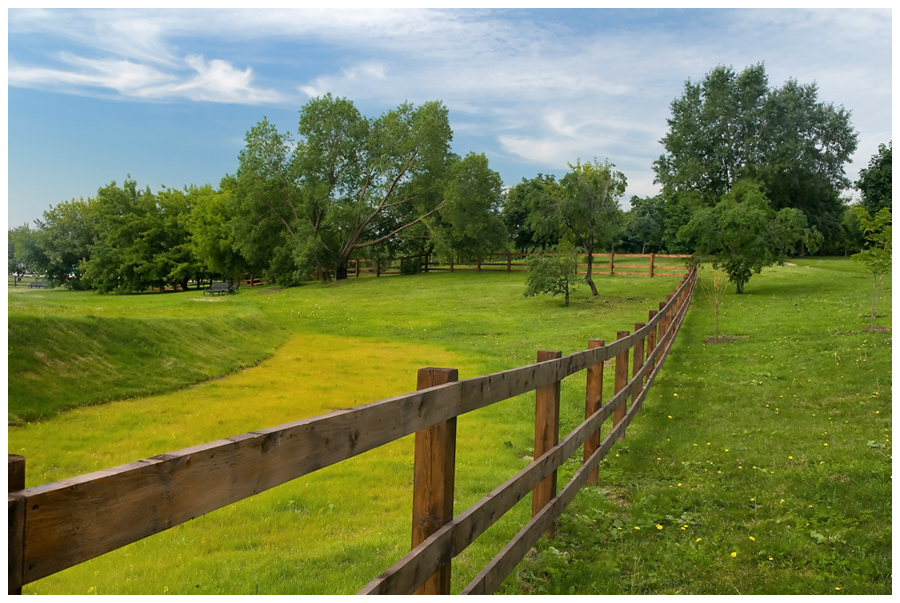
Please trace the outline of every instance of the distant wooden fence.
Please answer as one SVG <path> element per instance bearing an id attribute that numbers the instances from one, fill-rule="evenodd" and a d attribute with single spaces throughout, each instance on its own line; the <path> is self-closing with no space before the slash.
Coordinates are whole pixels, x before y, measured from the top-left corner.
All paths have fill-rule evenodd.
<path id="1" fill-rule="evenodd" d="M 422 271 L 439 271 L 462 272 L 469 271 L 486 272 L 490 271 L 511 273 L 527 271 L 526 259 L 535 254 L 511 253 L 494 254 L 477 258 L 473 261 L 461 262 L 439 262 L 433 258 L 408 258 L 393 260 L 359 259 L 351 260 L 348 267 L 348 275 L 357 277 L 371 275 L 377 276 L 401 273 L 401 261 L 418 261 Z M 603 253 L 593 255 L 592 274 L 648 276 L 674 276 L 684 278 L 688 270 L 682 260 L 692 256 L 673 254 L 625 254 Z M 576 274 L 586 274 L 587 254 L 577 254 L 578 261 L 575 268 Z M 615 262 L 624 259 L 625 264 Z"/>
<path id="2" fill-rule="evenodd" d="M 466 594 L 492 593 L 542 535 L 553 529 L 554 522 L 584 483 L 597 483 L 597 467 L 616 441 L 621 441 L 661 368 L 688 307 L 698 273 L 692 269 L 676 290 L 631 333 L 619 330 L 615 343 L 591 340 L 586 350 L 563 357 L 559 351 L 539 351 L 536 364 L 458 382 L 456 369 L 427 368 L 419 370 L 419 391 L 158 456 L 119 467 L 25 489 L 25 458 L 9 454 L 8 535 L 8 593 L 21 593 L 21 586 L 338 462 L 415 433 L 412 551 L 366 585 L 359 594 L 449 593 L 451 560 L 531 491 L 533 517 L 462 592 Z M 453 501 L 457 416 L 532 391 L 536 392 L 534 462 L 468 509 L 453 517 Z M 560 380 L 586 370 L 586 420 L 559 441 Z M 557 469 L 584 444 L 583 464 L 563 490 L 557 492 Z M 614 394 L 603 403 L 603 365 L 615 360 Z M 601 442 L 601 426 L 611 415 L 614 423 Z"/>

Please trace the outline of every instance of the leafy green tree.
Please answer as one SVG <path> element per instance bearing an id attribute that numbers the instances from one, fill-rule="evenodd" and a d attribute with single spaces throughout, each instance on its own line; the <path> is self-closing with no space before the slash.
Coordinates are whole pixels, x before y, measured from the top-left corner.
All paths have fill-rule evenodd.
<path id="1" fill-rule="evenodd" d="M 625 214 L 625 238 L 635 242 L 640 254 L 645 254 L 649 250 L 654 253 L 662 250 L 666 216 L 664 199 L 660 196 L 643 198 L 634 195 L 631 200 L 631 209 Z"/>
<path id="2" fill-rule="evenodd" d="M 892 141 L 887 146 L 880 144 L 877 153 L 870 159 L 868 167 L 861 170 L 859 179 L 854 186 L 862 193 L 862 206 L 870 215 L 875 215 L 883 208 L 892 210 Z"/>
<path id="3" fill-rule="evenodd" d="M 149 189 L 139 190 L 134 180 L 126 179 L 121 188 L 114 182 L 98 190 L 94 203 L 97 223 L 98 237 L 90 250 L 90 258 L 84 264 L 84 276 L 99 292 L 138 293 L 152 287 L 163 288 L 168 272 L 156 256 L 163 249 L 165 242 L 164 222 L 155 196 Z"/>
<path id="4" fill-rule="evenodd" d="M 878 211 L 874 218 L 862 207 L 856 206 L 854 210 L 861 228 L 865 234 L 869 247 L 851 257 L 862 264 L 873 274 L 873 284 L 872 307 L 870 314 L 870 329 L 874 330 L 874 323 L 878 310 L 876 306 L 876 298 L 880 307 L 881 284 L 884 274 L 891 269 L 892 245 L 892 220 L 891 211 L 887 208 L 883 208 Z"/>
<path id="5" fill-rule="evenodd" d="M 538 249 L 545 249 L 558 245 L 563 235 L 558 223 L 543 226 L 538 234 L 531 225 L 530 216 L 535 207 L 546 200 L 548 192 L 556 189 L 558 185 L 553 175 L 539 174 L 531 179 L 523 178 L 521 182 L 510 188 L 503 201 L 502 210 L 502 217 L 509 233 L 514 247 L 522 253 L 532 253 Z"/>
<path id="6" fill-rule="evenodd" d="M 38 275 L 44 275 L 48 260 L 44 251 L 40 244 L 37 231 L 32 229 L 27 223 L 8 231 L 12 263 L 16 274 L 23 275 L 27 274 Z"/>
<path id="7" fill-rule="evenodd" d="M 839 193 L 850 185 L 843 169 L 857 147 L 857 134 L 851 126 L 849 111 L 819 101 L 816 84 L 800 84 L 792 78 L 779 88 L 770 88 L 764 66 L 759 63 L 736 74 L 731 67 L 717 66 L 698 83 L 686 82 L 683 96 L 672 101 L 668 132 L 661 141 L 667 151 L 654 164 L 657 182 L 663 185 L 663 193 L 667 200 L 695 191 L 703 205 L 713 206 L 740 180 L 749 178 L 757 180 L 775 209 L 792 207 L 802 210 L 810 224 L 829 237 L 838 235 L 842 213 Z"/>
<path id="8" fill-rule="evenodd" d="M 35 235 L 46 259 L 42 269 L 53 285 L 63 285 L 72 289 L 86 289 L 90 285 L 84 278 L 84 264 L 90 257 L 90 250 L 98 236 L 93 200 L 75 199 L 67 202 L 59 203 L 43 213 L 42 219 L 36 220 L 37 230 Z"/>
<path id="9" fill-rule="evenodd" d="M 266 262 L 271 275 L 284 280 L 303 278 L 307 271 L 314 271 L 318 279 L 347 278 L 347 263 L 356 251 L 388 241 L 442 207 L 441 186 L 452 156 L 448 147 L 452 136 L 446 108 L 440 102 L 429 102 L 417 107 L 407 103 L 375 119 L 367 119 L 358 112 L 351 101 L 327 96 L 313 99 L 301 109 L 297 144 L 263 120 L 248 133 L 234 182 L 236 202 L 235 243 L 251 264 Z"/>
<path id="10" fill-rule="evenodd" d="M 555 253 L 531 255 L 526 260 L 527 269 L 526 280 L 526 290 L 523 295 L 527 297 L 541 294 L 564 295 L 566 308 L 569 306 L 570 292 L 577 288 L 583 281 L 575 274 L 576 256 L 574 249 L 570 246 L 562 245 L 556 248 Z"/>
<path id="11" fill-rule="evenodd" d="M 618 201 L 626 188 L 626 178 L 621 172 L 614 170 L 615 166 L 607 161 L 601 164 L 596 160 L 582 164 L 579 159 L 575 165 L 569 164 L 570 170 L 556 186 L 547 185 L 543 196 L 536 199 L 529 219 L 531 227 L 540 237 L 555 229 L 562 229 L 587 255 L 587 273 L 584 280 L 591 287 L 592 295 L 597 296 L 598 292 L 592 277 L 593 253 L 605 248 L 610 248 L 619 237 L 620 229 L 620 213 Z"/>
<path id="12" fill-rule="evenodd" d="M 818 232 L 807 227 L 806 219 L 802 212 L 791 207 L 775 212 L 757 182 L 743 179 L 737 183 L 715 207 L 699 209 L 693 215 L 689 223 L 681 229 L 680 236 L 693 243 L 696 258 L 714 257 L 714 267 L 721 266 L 728 275 L 729 281 L 735 284 L 737 293 L 742 294 L 746 284 L 754 273 L 759 274 L 763 268 L 777 264 L 781 266 L 789 255 L 795 253 L 802 242 L 814 251 L 821 242 Z"/>
<path id="13" fill-rule="evenodd" d="M 157 194 L 157 206 L 163 229 L 163 237 L 161 247 L 154 256 L 154 262 L 160 265 L 166 284 L 173 286 L 179 286 L 186 291 L 190 280 L 195 279 L 198 283 L 205 267 L 195 254 L 191 239 L 191 227 L 192 207 L 195 187 L 191 186 L 184 190 L 164 189 Z"/>
<path id="14" fill-rule="evenodd" d="M 498 173 L 490 169 L 485 155 L 470 153 L 463 159 L 455 162 L 450 166 L 447 180 L 443 190 L 444 205 L 433 219 L 434 247 L 439 257 L 445 260 L 456 258 L 472 259 L 507 249 L 508 233 L 500 213 L 502 180 Z"/>
<path id="15" fill-rule="evenodd" d="M 187 222 L 192 256 L 202 265 L 201 272 L 223 278 L 231 282 L 235 281 L 243 274 L 250 271 L 250 266 L 241 254 L 236 251 L 232 227 L 235 209 L 233 196 L 229 189 L 214 190 L 209 184 L 201 187 L 191 187 L 187 193 L 190 198 L 190 215 Z"/>

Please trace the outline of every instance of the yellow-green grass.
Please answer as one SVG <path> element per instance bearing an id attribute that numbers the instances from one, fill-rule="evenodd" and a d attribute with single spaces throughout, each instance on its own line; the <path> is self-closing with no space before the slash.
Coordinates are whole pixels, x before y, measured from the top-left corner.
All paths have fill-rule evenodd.
<path id="1" fill-rule="evenodd" d="M 119 298 L 73 294 L 68 304 L 61 298 L 27 298 L 14 310 L 19 316 L 50 314 L 64 324 L 90 313 L 127 318 L 130 311 L 149 319 L 210 312 L 210 320 L 227 318 L 230 312 L 258 317 L 276 333 L 295 333 L 270 359 L 241 372 L 166 395 L 125 400 L 68 411 L 50 420 L 9 428 L 9 451 L 26 456 L 29 486 L 128 462 L 192 445 L 414 390 L 417 369 L 426 366 L 451 366 L 465 378 L 533 361 L 542 341 L 569 352 L 586 345 L 587 338 L 614 334 L 623 319 L 639 320 L 678 283 L 671 279 L 611 279 L 602 299 L 592 299 L 584 289 L 572 309 L 553 298 L 526 299 L 521 275 L 428 275 L 411 278 L 381 278 L 279 291 L 272 289 L 247 290 L 222 302 L 201 304 L 197 293 Z M 406 439 L 276 489 L 26 587 L 26 592 L 51 593 L 254 593 L 351 593 L 399 559 L 409 548 L 412 468 L 411 438 Z M 532 452 L 532 401 L 525 396 L 460 418 L 456 506 L 459 511 L 476 501 L 526 464 Z M 460 589 L 527 519 L 527 499 L 457 561 L 453 588 Z M 565 383 L 564 392 L 569 400 L 566 423 L 574 426 L 584 405 L 578 383 Z M 521 328 L 522 315 L 531 315 L 529 329 Z"/>

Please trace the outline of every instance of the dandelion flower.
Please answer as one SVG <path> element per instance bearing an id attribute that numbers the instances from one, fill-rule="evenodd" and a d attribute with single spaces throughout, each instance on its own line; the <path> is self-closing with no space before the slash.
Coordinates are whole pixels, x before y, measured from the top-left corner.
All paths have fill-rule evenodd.
<path id="1" fill-rule="evenodd" d="M 701 540 L 701 538 L 697 538 L 696 541 L 696 542 L 700 542 Z"/>
<path id="2" fill-rule="evenodd" d="M 755 537 L 751 536 L 749 538 L 751 541 L 755 541 L 756 540 Z"/>
<path id="3" fill-rule="evenodd" d="M 658 526 L 656 526 L 658 530 L 662 530 L 663 528 L 663 526 L 659 524 L 656 525 Z"/>
<path id="4" fill-rule="evenodd" d="M 736 552 L 732 552 L 731 555 L 731 557 L 736 557 L 737 555 L 737 553 Z"/>
<path id="5" fill-rule="evenodd" d="M 634 530 L 635 529 L 636 530 L 640 530 L 640 527 L 639 526 L 635 526 Z"/>

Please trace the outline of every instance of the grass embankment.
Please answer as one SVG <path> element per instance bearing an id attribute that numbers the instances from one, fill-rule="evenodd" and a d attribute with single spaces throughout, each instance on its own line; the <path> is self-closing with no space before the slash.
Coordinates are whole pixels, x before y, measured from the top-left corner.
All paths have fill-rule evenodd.
<path id="1" fill-rule="evenodd" d="M 739 338 L 720 344 L 703 343 L 714 331 L 713 314 L 701 290 L 696 291 L 693 307 L 664 370 L 625 440 L 601 466 L 599 487 L 582 492 L 563 519 L 556 540 L 544 540 L 502 592 L 608 594 L 888 594 L 892 593 L 891 436 L 892 417 L 891 332 L 867 332 L 871 279 L 852 262 L 812 260 L 795 262 L 800 266 L 771 269 L 752 279 L 743 296 L 728 295 L 722 308 L 723 333 Z M 878 325 L 890 325 L 891 305 L 888 282 Z"/>
<path id="2" fill-rule="evenodd" d="M 186 299 L 198 302 L 214 301 L 194 296 L 154 295 L 115 297 L 58 290 L 37 292 L 24 289 L 11 289 L 8 298 L 8 424 L 15 424 L 49 418 L 71 408 L 114 400 L 163 393 L 251 366 L 268 356 L 286 339 L 288 333 L 275 327 L 257 308 L 227 303 L 230 299 L 220 298 L 225 304 L 185 304 Z"/>
<path id="3" fill-rule="evenodd" d="M 601 485 L 581 492 L 554 540 L 542 540 L 537 551 L 503 587 L 502 593 L 641 593 L 890 592 L 890 334 L 856 332 L 867 325 L 868 277 L 850 262 L 814 260 L 810 266 L 770 269 L 752 279 L 743 297 L 729 295 L 722 309 L 723 332 L 744 337 L 719 346 L 701 343 L 713 333 L 713 317 L 699 290 L 673 355 L 625 440 L 601 466 Z M 634 277 L 598 278 L 602 297 L 593 301 L 582 288 L 568 310 L 555 298 L 522 298 L 522 275 L 433 274 L 416 277 L 369 279 L 260 294 L 248 290 L 219 304 L 194 304 L 196 294 L 91 299 L 110 303 L 109 313 L 148 315 L 156 302 L 223 317 L 233 312 L 260 316 L 276 333 L 294 333 L 270 359 L 242 373 L 170 394 L 78 409 L 42 423 L 9 428 L 9 451 L 27 456 L 29 486 L 414 389 L 416 368 L 429 365 L 454 366 L 463 378 L 533 362 L 537 349 L 581 350 L 589 338 L 613 339 L 617 330 L 632 328 L 677 282 Z M 27 593 L 352 593 L 408 551 L 412 469 L 411 438 L 293 482 L 25 587 Z M 460 420 L 456 508 L 459 512 L 526 464 L 532 445 L 533 395 L 467 415 Z M 528 500 L 455 562 L 453 588 L 458 591 L 528 518 Z M 563 430 L 570 430 L 583 414 L 583 378 L 563 382 Z M 881 312 L 891 316 L 889 288 Z M 84 306 L 59 312 L 84 315 Z"/>

